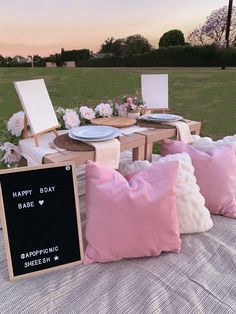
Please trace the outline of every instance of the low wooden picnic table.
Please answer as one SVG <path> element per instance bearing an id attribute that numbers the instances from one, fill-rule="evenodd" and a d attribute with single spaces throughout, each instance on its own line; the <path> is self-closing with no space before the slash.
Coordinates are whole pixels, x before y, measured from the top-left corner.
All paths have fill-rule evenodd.
<path id="1" fill-rule="evenodd" d="M 167 126 L 164 127 L 159 124 L 145 122 L 140 125 L 149 129 L 133 133 L 126 136 L 120 136 L 119 138 L 121 146 L 121 152 L 132 150 L 132 157 L 133 161 L 138 160 L 147 160 L 151 161 L 153 148 L 154 143 L 166 139 L 176 137 L 177 132 L 175 127 Z M 88 160 L 95 160 L 95 151 L 76 151 L 64 150 L 63 154 L 58 152 L 51 154 L 45 155 L 43 159 L 43 164 L 52 163 L 66 161 L 74 160 L 78 166 L 79 165 L 84 164 Z M 188 121 L 189 128 L 192 134 L 199 134 L 201 127 L 201 122 L 193 121 Z"/>

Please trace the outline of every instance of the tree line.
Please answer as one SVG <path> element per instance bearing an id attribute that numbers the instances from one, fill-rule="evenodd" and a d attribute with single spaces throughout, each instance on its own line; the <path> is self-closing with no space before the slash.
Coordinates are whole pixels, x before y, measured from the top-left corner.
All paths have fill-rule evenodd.
<path id="1" fill-rule="evenodd" d="M 213 11 L 205 20 L 203 24 L 193 30 L 188 36 L 187 40 L 186 42 L 182 30 L 175 29 L 165 32 L 161 37 L 158 44 L 159 48 L 174 46 L 182 46 L 189 45 L 193 46 L 200 45 L 207 45 L 214 44 L 220 47 L 226 47 L 226 42 L 227 20 L 228 14 L 228 5 Z M 129 36 L 125 38 L 120 38 L 116 39 L 112 37 L 106 39 L 104 43 L 101 46 L 100 53 L 105 53 L 113 55 L 115 57 L 129 57 L 138 54 L 142 54 L 146 52 L 149 52 L 154 49 L 146 38 L 138 34 L 138 35 Z M 230 28 L 229 31 L 229 46 L 236 46 L 236 8 L 232 7 Z"/>
<path id="2" fill-rule="evenodd" d="M 52 54 L 47 57 L 42 57 L 38 55 L 30 56 L 26 58 L 21 56 L 16 56 L 12 58 L 10 57 L 4 57 L 0 54 L 0 66 L 13 66 L 17 65 L 26 66 L 31 67 L 29 66 L 34 66 L 38 67 L 47 65 L 46 64 L 46 62 L 50 62 L 55 63 L 59 66 L 63 66 L 63 64 L 67 61 L 73 61 L 77 62 L 87 60 L 92 57 L 91 56 L 89 49 L 70 50 L 66 50 L 62 48 L 60 53 L 58 53 Z"/>

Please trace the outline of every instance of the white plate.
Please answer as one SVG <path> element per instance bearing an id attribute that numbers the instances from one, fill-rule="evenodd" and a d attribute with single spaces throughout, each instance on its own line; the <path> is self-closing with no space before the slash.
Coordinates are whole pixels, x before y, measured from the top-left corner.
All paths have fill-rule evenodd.
<path id="1" fill-rule="evenodd" d="M 113 129 L 113 133 L 109 136 L 100 138 L 93 139 L 89 138 L 81 138 L 74 136 L 72 132 L 74 130 L 70 130 L 68 134 L 70 138 L 81 141 L 88 142 L 97 142 L 106 141 L 112 139 L 121 135 L 121 131 L 120 130 L 116 128 L 111 128 Z"/>
<path id="2" fill-rule="evenodd" d="M 146 115 L 148 118 L 155 119 L 172 120 L 183 119 L 183 117 L 177 115 L 171 114 L 148 114 Z"/>
<path id="3" fill-rule="evenodd" d="M 72 129 L 72 134 L 77 137 L 81 138 L 92 139 L 103 138 L 112 135 L 114 130 L 113 129 L 112 127 L 106 126 L 82 126 L 80 127 L 79 127 Z"/>
<path id="4" fill-rule="evenodd" d="M 141 119 L 153 121 L 158 121 L 162 122 L 167 121 L 165 122 L 170 121 L 176 121 L 181 120 L 184 118 L 181 116 L 170 114 L 149 114 L 141 116 Z"/>

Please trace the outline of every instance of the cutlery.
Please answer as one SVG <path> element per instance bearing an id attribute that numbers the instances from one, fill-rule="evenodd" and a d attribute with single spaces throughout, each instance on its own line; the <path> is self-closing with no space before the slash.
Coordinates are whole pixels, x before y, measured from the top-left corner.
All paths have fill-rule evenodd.
<path id="1" fill-rule="evenodd" d="M 54 143 L 50 143 L 48 144 L 51 149 L 53 149 L 58 150 L 56 151 L 62 154 L 63 155 L 67 155 L 63 152 L 65 151 L 62 151 L 59 149 L 57 147 Z"/>

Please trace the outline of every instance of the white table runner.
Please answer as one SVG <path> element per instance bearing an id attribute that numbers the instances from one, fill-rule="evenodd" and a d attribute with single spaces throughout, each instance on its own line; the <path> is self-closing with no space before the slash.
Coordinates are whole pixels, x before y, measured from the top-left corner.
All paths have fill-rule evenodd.
<path id="1" fill-rule="evenodd" d="M 101 164 L 114 169 L 118 169 L 119 165 L 120 157 L 120 141 L 116 139 L 112 139 L 112 140 L 97 142 L 85 142 L 89 145 L 94 147 L 95 149 L 95 161 Z"/>
<path id="2" fill-rule="evenodd" d="M 52 132 L 47 132 L 49 133 L 42 134 L 39 138 L 39 147 L 36 147 L 34 138 L 30 138 L 21 140 L 19 142 L 19 148 L 20 146 L 22 152 L 22 156 L 27 160 L 28 164 L 29 165 L 33 165 L 42 164 L 43 158 L 44 156 L 48 154 L 52 154 L 57 152 L 57 150 L 49 147 L 49 143 L 52 143 L 55 138 L 55 134 Z M 60 130 L 59 132 L 58 130 L 59 136 L 63 134 L 68 133 L 68 130 Z M 59 149 L 62 150 L 64 149 Z"/>

